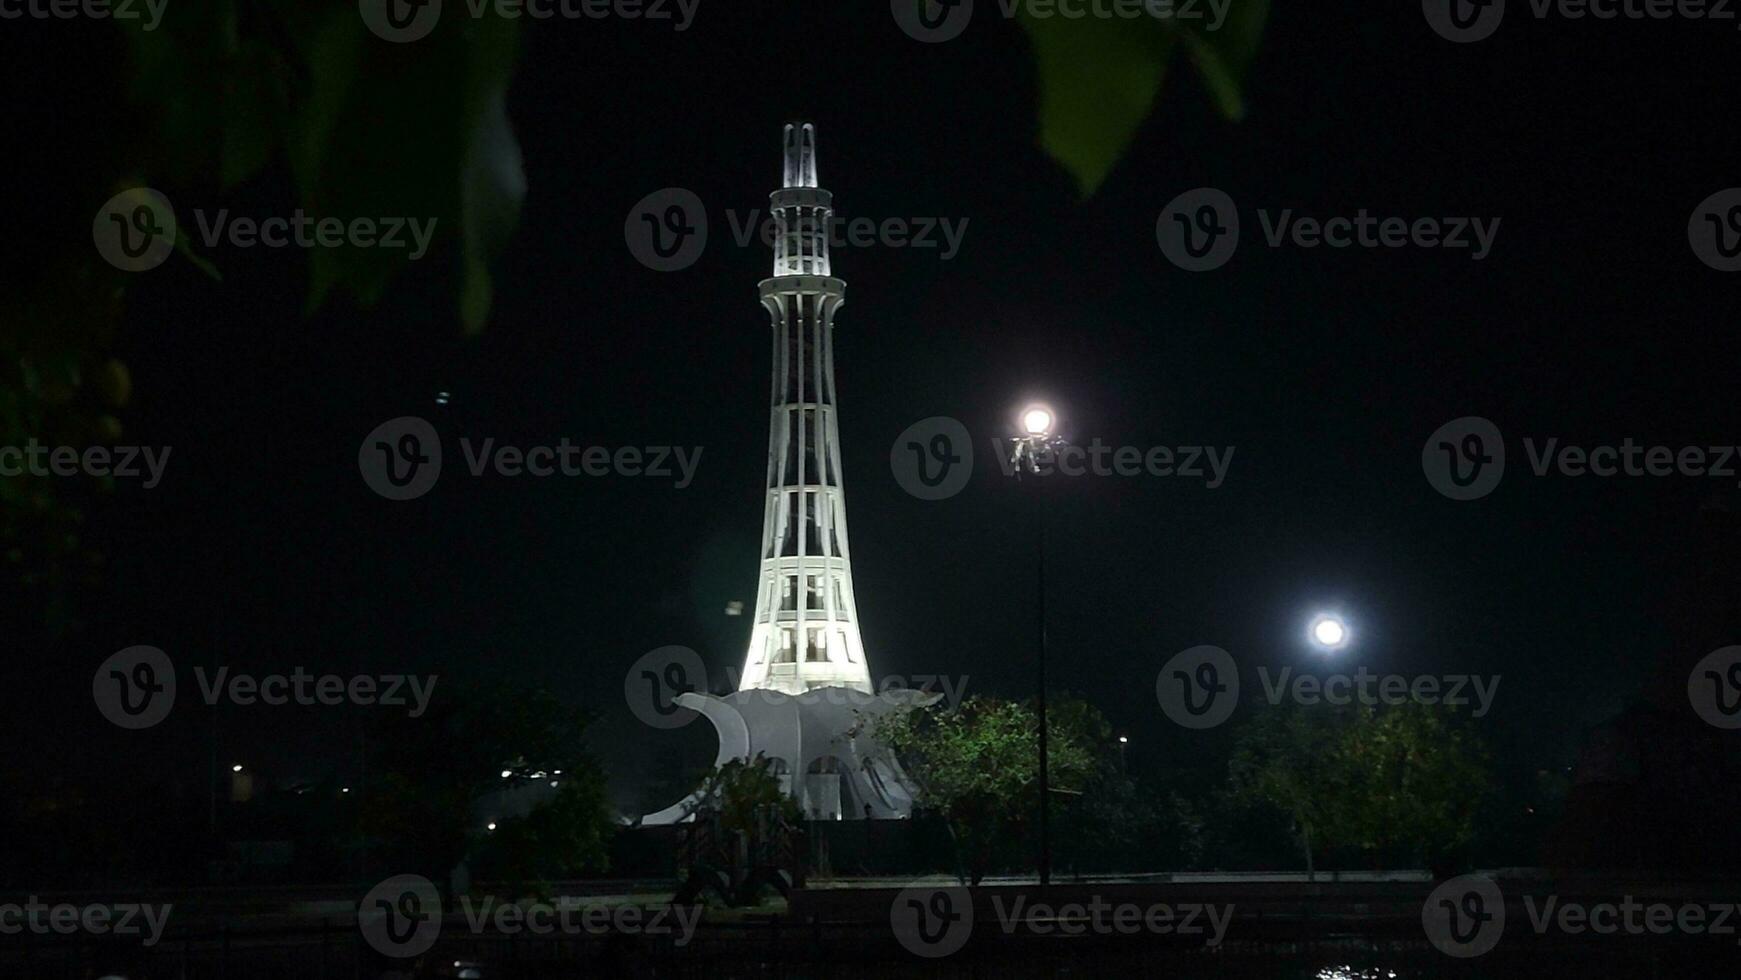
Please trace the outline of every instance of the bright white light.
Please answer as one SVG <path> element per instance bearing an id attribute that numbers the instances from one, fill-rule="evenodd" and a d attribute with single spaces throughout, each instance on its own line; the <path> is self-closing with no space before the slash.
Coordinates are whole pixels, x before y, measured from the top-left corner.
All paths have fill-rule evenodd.
<path id="1" fill-rule="evenodd" d="M 487 825 L 487 830 L 494 832 L 497 828 L 497 824 L 494 822 L 489 822 Z"/>
<path id="2" fill-rule="evenodd" d="M 1327 649 L 1336 649 L 1346 644 L 1348 637 L 1347 626 L 1337 617 L 1326 615 L 1316 618 L 1311 627 L 1311 638 L 1318 645 Z"/>
<path id="3" fill-rule="evenodd" d="M 1121 744 L 1127 744 L 1129 740 L 1128 737 L 1120 736 L 1118 740 Z"/>
<path id="4" fill-rule="evenodd" d="M 507 779 L 511 777 L 512 773 L 510 770 L 502 770 L 499 776 L 503 779 Z"/>
<path id="5" fill-rule="evenodd" d="M 242 772 L 244 767 L 240 764 L 236 764 L 232 766 L 232 772 L 237 773 Z"/>
<path id="6" fill-rule="evenodd" d="M 341 791 L 343 793 L 347 793 L 351 792 L 350 787 L 343 787 Z"/>
<path id="7" fill-rule="evenodd" d="M 1022 426 L 1027 434 L 1037 436 L 1049 434 L 1054 424 L 1054 417 L 1052 411 L 1042 406 L 1032 406 L 1024 411 L 1022 415 Z"/>

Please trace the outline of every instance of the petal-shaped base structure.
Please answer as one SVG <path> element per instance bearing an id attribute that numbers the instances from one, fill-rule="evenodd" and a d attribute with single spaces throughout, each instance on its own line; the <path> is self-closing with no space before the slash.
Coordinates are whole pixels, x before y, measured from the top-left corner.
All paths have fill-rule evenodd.
<path id="1" fill-rule="evenodd" d="M 891 752 L 872 735 L 870 722 L 890 712 L 935 703 L 942 695 L 905 689 L 869 694 L 847 687 L 824 687 L 795 695 L 771 690 L 745 690 L 723 697 L 692 693 L 680 695 L 675 701 L 709 719 L 719 734 L 720 747 L 715 766 L 761 754 L 774 761 L 774 769 L 806 815 L 813 819 L 904 819 L 911 815 L 914 795 L 910 781 Z M 672 824 L 691 819 L 698 800 L 693 796 L 642 818 L 641 825 Z"/>

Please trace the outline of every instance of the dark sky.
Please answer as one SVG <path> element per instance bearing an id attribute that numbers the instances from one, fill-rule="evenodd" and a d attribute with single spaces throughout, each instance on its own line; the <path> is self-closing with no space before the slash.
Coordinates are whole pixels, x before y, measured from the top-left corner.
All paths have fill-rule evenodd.
<path id="1" fill-rule="evenodd" d="M 1313 609 L 1340 604 L 1359 629 L 1347 668 L 1504 676 L 1486 731 L 1516 767 L 1569 763 L 1582 728 L 1624 707 L 1675 638 L 1664 612 L 1698 502 L 1737 494 L 1734 479 L 1535 479 L 1518 442 L 1735 444 L 1736 280 L 1701 265 L 1687 245 L 1688 215 L 1708 194 L 1739 183 L 1734 23 L 1535 20 L 1520 3 L 1493 40 L 1460 47 L 1433 35 L 1415 4 L 1278 4 L 1248 82 L 1249 118 L 1225 123 L 1182 61 L 1122 162 L 1088 201 L 1036 145 L 1034 69 L 1017 26 L 985 15 L 957 42 L 923 47 L 898 31 L 885 4 L 704 3 L 689 32 L 614 20 L 532 25 L 509 100 L 530 183 L 521 225 L 499 273 L 496 317 L 481 337 L 460 336 L 446 266 L 433 262 L 399 279 L 378 308 L 300 315 L 301 270 L 273 255 L 236 258 L 217 285 L 171 263 L 130 290 L 122 348 L 138 391 L 125 422 L 139 441 L 175 447 L 169 480 L 152 492 L 127 487 L 100 523 L 115 555 L 107 595 L 32 677 L 72 738 L 71 765 L 113 766 L 117 758 L 203 771 L 204 723 L 192 717 L 118 744 L 88 704 L 90 670 L 120 646 L 151 642 L 184 664 L 223 662 L 242 670 L 410 671 L 534 681 L 604 713 L 595 732 L 621 774 L 667 736 L 640 728 L 622 705 L 622 672 L 640 653 L 669 643 L 695 646 L 720 673 L 741 662 L 749 620 L 722 614 L 730 599 L 753 605 L 771 339 L 754 289 L 772 261 L 765 248 L 733 246 L 724 211 L 762 208 L 778 181 L 780 124 L 801 117 L 819 127 L 821 175 L 843 217 L 945 216 L 970 222 L 960 255 L 879 247 L 836 250 L 849 301 L 836 323 L 841 425 L 858 602 L 873 675 L 967 674 L 971 691 L 1025 696 L 1033 684 L 1032 546 L 1026 496 L 986 464 L 957 498 L 925 503 L 902 492 L 888 465 L 896 434 L 928 415 L 958 417 L 980 440 L 1002 431 L 1024 396 L 1049 398 L 1078 442 L 1238 447 L 1225 487 L 1171 479 L 1081 479 L 1053 486 L 1049 573 L 1055 683 L 1094 700 L 1133 740 L 1133 769 L 1187 767 L 1213 754 L 1158 713 L 1154 674 L 1175 651 L 1212 642 L 1248 666 L 1309 663 L 1297 637 Z M 459 435 L 509 442 L 704 446 L 693 487 L 646 479 L 473 479 L 454 470 L 424 499 L 388 503 L 358 478 L 357 444 L 380 421 L 412 413 L 432 421 L 456 462 Z M 1278 250 L 1258 246 L 1255 209 L 1503 219 L 1491 257 L 1439 250 Z M 1193 276 L 1170 266 L 1155 244 L 1156 215 L 1177 193 L 1207 184 L 1229 192 L 1245 212 L 1248 243 L 1225 269 Z M 303 714 L 227 711 L 221 752 L 284 772 L 346 771 L 346 722 Z M 1429 487 L 1419 460 L 1428 433 L 1459 415 L 1486 415 L 1507 435 L 1513 470 L 1488 499 L 1457 504 Z M 630 206 L 667 185 L 692 189 L 709 205 L 715 240 L 695 267 L 663 275 L 637 264 L 622 239 Z M 237 210 L 287 208 L 275 187 L 239 193 Z"/>

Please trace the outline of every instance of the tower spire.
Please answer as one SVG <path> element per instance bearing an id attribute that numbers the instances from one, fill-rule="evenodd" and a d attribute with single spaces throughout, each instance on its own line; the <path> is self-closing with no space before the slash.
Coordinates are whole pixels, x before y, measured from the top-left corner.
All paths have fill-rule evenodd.
<path id="1" fill-rule="evenodd" d="M 818 188 L 815 129 L 811 123 L 791 123 L 784 127 L 784 157 L 783 188 Z"/>

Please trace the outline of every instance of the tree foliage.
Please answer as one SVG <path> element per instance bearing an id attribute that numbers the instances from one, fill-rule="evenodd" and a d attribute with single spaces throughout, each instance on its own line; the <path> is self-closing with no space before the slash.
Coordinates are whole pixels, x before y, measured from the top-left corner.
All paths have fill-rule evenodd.
<path id="1" fill-rule="evenodd" d="M 1254 717 L 1240 734 L 1228 769 L 1235 797 L 1276 807 L 1291 817 L 1308 855 L 1337 848 L 1355 851 L 1369 864 L 1383 859 L 1435 861 L 1474 837 L 1476 816 L 1493 783 L 1482 746 L 1462 725 L 1449 707 L 1411 703 L 1386 706 L 1283 706 Z"/>
<path id="2" fill-rule="evenodd" d="M 422 718 L 392 717 L 371 738 L 371 765 L 377 774 L 363 799 L 362 830 L 390 850 L 399 867 L 416 867 L 437 881 L 482 845 L 488 832 L 473 822 L 475 804 L 491 795 L 560 773 L 557 795 L 522 817 L 502 820 L 497 829 L 506 835 L 486 848 L 492 871 L 523 879 L 604 868 L 613 824 L 605 804 L 603 771 L 583 743 L 588 717 L 547 692 L 504 687 L 470 689 L 436 701 Z"/>
<path id="3" fill-rule="evenodd" d="M 939 811 L 950 828 L 966 878 L 977 884 L 987 871 L 997 843 L 1028 828 L 1038 808 L 1038 720 L 1032 705 L 984 696 L 975 696 L 954 707 L 916 708 L 884 716 L 876 722 L 875 735 L 892 749 L 917 786 L 919 805 Z M 1096 745 L 1105 741 L 1109 730 L 1097 711 L 1082 703 L 1062 698 L 1048 713 L 1048 770 L 1050 787 L 1057 793 L 1081 792 L 1096 774 Z"/>

